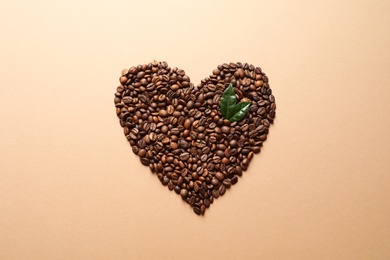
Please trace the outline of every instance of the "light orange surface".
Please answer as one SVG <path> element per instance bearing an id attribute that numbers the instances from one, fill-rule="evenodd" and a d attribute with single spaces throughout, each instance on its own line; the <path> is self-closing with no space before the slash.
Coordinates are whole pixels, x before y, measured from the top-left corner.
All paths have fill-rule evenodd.
<path id="1" fill-rule="evenodd" d="M 118 1 L 4 1 L 0 1 L 0 119 L 0 259 L 319 259 L 390 259 L 390 28 L 390 1 Z M 195 84 L 208 75 L 220 63 L 234 61 L 247 62 L 261 67 L 269 77 L 277 105 L 277 117 L 260 155 L 256 156 L 249 169 L 235 186 L 213 204 L 204 217 L 198 217 L 178 196 L 161 185 L 155 176 L 133 154 L 116 117 L 113 99 L 121 69 L 149 62 L 154 59 L 167 61 L 170 66 L 183 68 Z"/>

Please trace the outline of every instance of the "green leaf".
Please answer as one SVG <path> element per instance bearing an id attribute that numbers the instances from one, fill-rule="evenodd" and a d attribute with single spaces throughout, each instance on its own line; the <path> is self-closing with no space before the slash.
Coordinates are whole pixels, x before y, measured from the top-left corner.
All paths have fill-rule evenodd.
<path id="1" fill-rule="evenodd" d="M 229 118 L 228 118 L 230 122 L 234 122 L 239 121 L 245 117 L 248 111 L 251 104 L 251 102 L 241 102 L 234 107 L 233 116 Z"/>
<path id="2" fill-rule="evenodd" d="M 223 117 L 227 119 L 231 122 L 234 122 L 239 121 L 245 117 L 248 111 L 251 104 L 251 102 L 241 102 L 238 104 L 236 104 L 236 94 L 232 85 L 233 84 L 229 84 L 229 85 L 225 90 L 222 95 L 220 105 L 220 107 Z"/>
<path id="3" fill-rule="evenodd" d="M 233 112 L 234 108 L 236 105 L 236 95 L 233 88 L 232 84 L 228 84 L 230 85 L 227 87 L 222 95 L 220 105 L 221 110 L 223 117 L 227 118 L 228 120 L 232 115 L 233 117 Z"/>

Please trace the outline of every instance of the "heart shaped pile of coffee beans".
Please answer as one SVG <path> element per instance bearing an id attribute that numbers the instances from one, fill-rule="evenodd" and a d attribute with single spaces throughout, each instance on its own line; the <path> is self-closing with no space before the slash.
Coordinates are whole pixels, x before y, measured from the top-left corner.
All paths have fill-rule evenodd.
<path id="1" fill-rule="evenodd" d="M 229 188 L 237 183 L 238 179 L 247 168 L 254 155 L 260 152 L 262 144 L 266 140 L 270 125 L 275 117 L 275 99 L 269 86 L 267 77 L 260 68 L 246 63 L 225 63 L 219 66 L 196 87 L 182 69 L 172 68 L 165 62 L 154 61 L 148 64 L 140 65 L 123 70 L 114 100 L 117 116 L 134 153 L 139 156 L 142 164 L 149 167 L 157 176 L 161 183 L 180 195 L 182 199 L 192 206 L 194 212 L 199 215 L 203 215 L 206 209 Z M 245 118 L 235 123 L 223 118 L 220 108 L 221 96 L 228 84 L 232 84 L 238 101 L 248 101 L 252 103 Z"/>

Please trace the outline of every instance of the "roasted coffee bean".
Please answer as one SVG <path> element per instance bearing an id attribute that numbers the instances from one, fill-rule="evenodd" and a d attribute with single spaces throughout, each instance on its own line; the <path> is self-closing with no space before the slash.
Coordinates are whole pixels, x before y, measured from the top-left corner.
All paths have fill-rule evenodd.
<path id="1" fill-rule="evenodd" d="M 171 134 L 174 135 L 179 135 L 180 134 L 180 130 L 177 128 L 172 128 L 171 130 Z"/>
<path id="2" fill-rule="evenodd" d="M 185 189 L 181 189 L 180 194 L 183 199 L 186 199 L 188 195 L 188 191 Z"/>
<path id="3" fill-rule="evenodd" d="M 232 146 L 232 148 L 236 147 L 237 143 L 237 141 L 235 140 L 231 140 L 229 144 L 231 148 Z"/>
<path id="4" fill-rule="evenodd" d="M 165 134 L 167 133 L 169 129 L 168 130 L 168 126 L 164 125 L 161 127 L 161 131 L 164 135 Z"/>
<path id="5" fill-rule="evenodd" d="M 227 188 L 229 188 L 231 185 L 232 184 L 231 179 L 226 179 L 223 181 L 223 185 Z"/>
<path id="6" fill-rule="evenodd" d="M 214 190 L 212 191 L 212 195 L 214 198 L 218 198 L 219 196 L 220 195 L 218 190 Z"/>
<path id="7" fill-rule="evenodd" d="M 226 191 L 226 187 L 223 185 L 221 185 L 218 190 L 219 190 L 219 195 L 222 195 L 220 196 L 224 195 L 225 191 Z"/>
<path id="8" fill-rule="evenodd" d="M 229 134 L 230 132 L 230 128 L 227 126 L 223 126 L 221 129 L 224 134 Z"/>
<path id="9" fill-rule="evenodd" d="M 221 161 L 220 157 L 218 156 L 214 156 L 213 159 L 214 164 L 219 164 Z"/>
<path id="10" fill-rule="evenodd" d="M 159 116 L 164 117 L 165 117 L 169 114 L 168 113 L 167 111 L 163 109 L 164 110 L 160 110 L 159 112 Z"/>
<path id="11" fill-rule="evenodd" d="M 218 186 L 219 184 L 219 183 L 218 179 L 214 178 L 212 178 L 211 183 L 213 186 Z"/>
<path id="12" fill-rule="evenodd" d="M 225 164 L 225 165 L 230 163 L 229 159 L 225 157 L 222 159 L 222 163 Z"/>
<path id="13" fill-rule="evenodd" d="M 119 78 L 120 84 L 116 89 L 114 100 L 116 112 L 124 133 L 132 148 L 133 153 L 139 156 L 142 164 L 150 167 L 151 171 L 156 173 L 162 184 L 173 190 L 192 206 L 196 214 L 202 215 L 207 208 L 232 185 L 237 184 L 238 178 L 247 168 L 254 155 L 260 152 L 262 144 L 267 138 L 269 128 L 275 117 L 276 104 L 267 77 L 260 68 L 246 63 L 225 63 L 219 66 L 197 86 L 193 85 L 183 70 L 169 67 L 166 62 L 151 61 L 151 63 L 131 67 L 123 70 Z M 237 122 L 231 122 L 222 116 L 220 109 L 221 96 L 229 82 L 233 85 L 238 102 L 247 100 L 253 102 L 245 118 Z"/>
<path id="14" fill-rule="evenodd" d="M 235 176 L 231 179 L 231 184 L 234 185 L 238 182 L 238 178 L 239 177 Z"/>
<path id="15" fill-rule="evenodd" d="M 145 156 L 147 151 L 144 149 L 139 149 L 138 152 L 138 156 L 140 157 L 144 157 Z"/>
<path id="16" fill-rule="evenodd" d="M 193 210 L 195 213 L 195 214 L 200 215 L 201 213 L 201 211 L 199 207 L 194 207 Z"/>
<path id="17" fill-rule="evenodd" d="M 146 166 L 149 166 L 150 161 L 148 161 L 150 160 L 144 157 L 142 158 L 141 159 L 141 163 Z"/>
<path id="18" fill-rule="evenodd" d="M 155 141 L 157 138 L 157 134 L 153 132 L 152 131 L 149 135 L 149 138 L 151 141 Z"/>
<path id="19" fill-rule="evenodd" d="M 183 153 L 180 155 L 180 160 L 185 161 L 186 161 L 190 158 L 190 154 L 187 152 Z"/>
<path id="20" fill-rule="evenodd" d="M 240 166 L 236 166 L 236 173 L 238 176 L 242 176 L 242 168 Z"/>
<path id="21" fill-rule="evenodd" d="M 223 181 L 225 177 L 223 173 L 221 172 L 217 172 L 216 171 L 215 176 L 219 181 Z"/>
<path id="22" fill-rule="evenodd" d="M 170 115 L 172 115 L 174 111 L 174 107 L 171 105 L 170 104 L 167 108 L 167 113 Z"/>
<path id="23" fill-rule="evenodd" d="M 142 71 L 137 74 L 137 78 L 140 79 L 144 77 L 145 76 L 145 72 Z"/>
<path id="24" fill-rule="evenodd" d="M 185 129 L 189 129 L 190 128 L 192 123 L 190 119 L 186 119 L 184 122 L 184 127 Z"/>

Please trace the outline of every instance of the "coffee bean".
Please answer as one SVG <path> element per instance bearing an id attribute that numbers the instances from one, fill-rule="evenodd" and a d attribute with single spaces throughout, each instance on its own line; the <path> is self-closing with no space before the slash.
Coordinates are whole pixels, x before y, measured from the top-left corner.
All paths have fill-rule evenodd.
<path id="1" fill-rule="evenodd" d="M 217 172 L 216 171 L 215 176 L 219 181 L 223 181 L 225 177 L 223 173 L 219 172 Z"/>
<path id="2" fill-rule="evenodd" d="M 179 135 L 180 134 L 180 130 L 177 128 L 172 128 L 171 130 L 171 134 L 174 135 Z"/>
<path id="3" fill-rule="evenodd" d="M 230 163 L 229 159 L 225 157 L 222 159 L 222 163 L 225 164 L 225 165 Z"/>
<path id="4" fill-rule="evenodd" d="M 184 122 L 184 127 L 185 129 L 189 129 L 190 128 L 192 123 L 190 119 L 186 119 Z"/>
<path id="5" fill-rule="evenodd" d="M 140 79 L 144 77 L 145 76 L 145 72 L 142 71 L 137 74 L 137 78 Z"/>
<path id="6" fill-rule="evenodd" d="M 170 181 L 168 177 L 164 176 L 161 181 L 163 185 L 167 185 Z"/>
<path id="7" fill-rule="evenodd" d="M 166 117 L 168 114 L 169 113 L 165 110 L 163 109 L 159 111 L 159 116 L 164 117 Z"/>
<path id="8" fill-rule="evenodd" d="M 142 158 L 141 159 L 141 163 L 146 166 L 149 166 L 150 161 L 148 161 L 150 160 L 144 157 Z"/>
<path id="9" fill-rule="evenodd" d="M 181 189 L 180 194 L 183 199 L 186 199 L 188 195 L 188 191 L 185 189 Z"/>
<path id="10" fill-rule="evenodd" d="M 199 207 L 194 207 L 193 210 L 195 213 L 195 214 L 200 215 L 201 213 L 201 211 Z"/>
<path id="11" fill-rule="evenodd" d="M 171 86 L 171 90 L 173 91 L 177 91 L 180 87 L 179 85 L 175 84 Z"/>
<path id="12" fill-rule="evenodd" d="M 195 103 L 191 100 L 187 103 L 187 107 L 188 109 L 192 109 L 194 107 Z"/>
<path id="13" fill-rule="evenodd" d="M 168 130 L 168 126 L 164 125 L 161 127 L 161 131 L 164 135 L 165 134 L 167 133 L 169 129 Z"/>
<path id="14" fill-rule="evenodd" d="M 229 134 L 230 132 L 230 128 L 227 126 L 223 126 L 221 129 L 224 134 Z"/>
<path id="15" fill-rule="evenodd" d="M 214 164 L 219 164 L 221 161 L 220 157 L 218 156 L 214 156 L 213 159 Z"/>
<path id="16" fill-rule="evenodd" d="M 224 195 L 225 191 L 226 191 L 226 187 L 223 185 L 221 185 L 218 190 L 219 191 L 219 195 L 222 195 L 220 196 Z"/>
<path id="17" fill-rule="evenodd" d="M 153 132 L 152 131 L 149 135 L 149 138 L 151 141 L 155 141 L 157 138 L 157 134 Z"/>
<path id="18" fill-rule="evenodd" d="M 245 148 L 244 147 L 241 151 L 242 154 L 245 155 L 249 154 L 250 150 L 251 149 Z"/>
<path id="19" fill-rule="evenodd" d="M 231 140 L 229 144 L 232 148 L 236 147 L 237 143 L 237 141 L 235 140 Z"/>
<path id="20" fill-rule="evenodd" d="M 231 188 L 230 187 L 232 183 L 231 184 L 231 179 L 226 179 L 223 181 L 223 185 L 227 188 Z"/>
<path id="21" fill-rule="evenodd" d="M 187 161 L 189 159 L 190 155 L 188 152 L 184 152 L 186 153 L 182 153 L 180 156 L 180 160 L 185 161 Z"/>
<path id="22" fill-rule="evenodd" d="M 167 108 L 167 113 L 170 115 L 172 115 L 174 111 L 174 107 L 171 105 L 170 104 Z"/>
<path id="23" fill-rule="evenodd" d="M 236 166 L 236 173 L 238 176 L 242 176 L 242 168 L 240 166 Z"/>
<path id="24" fill-rule="evenodd" d="M 144 149 L 139 149 L 138 152 L 138 156 L 140 157 L 144 157 L 145 156 L 147 151 Z"/>
<path id="25" fill-rule="evenodd" d="M 248 166 L 249 162 L 249 161 L 246 157 L 242 162 L 243 165 Z"/>

